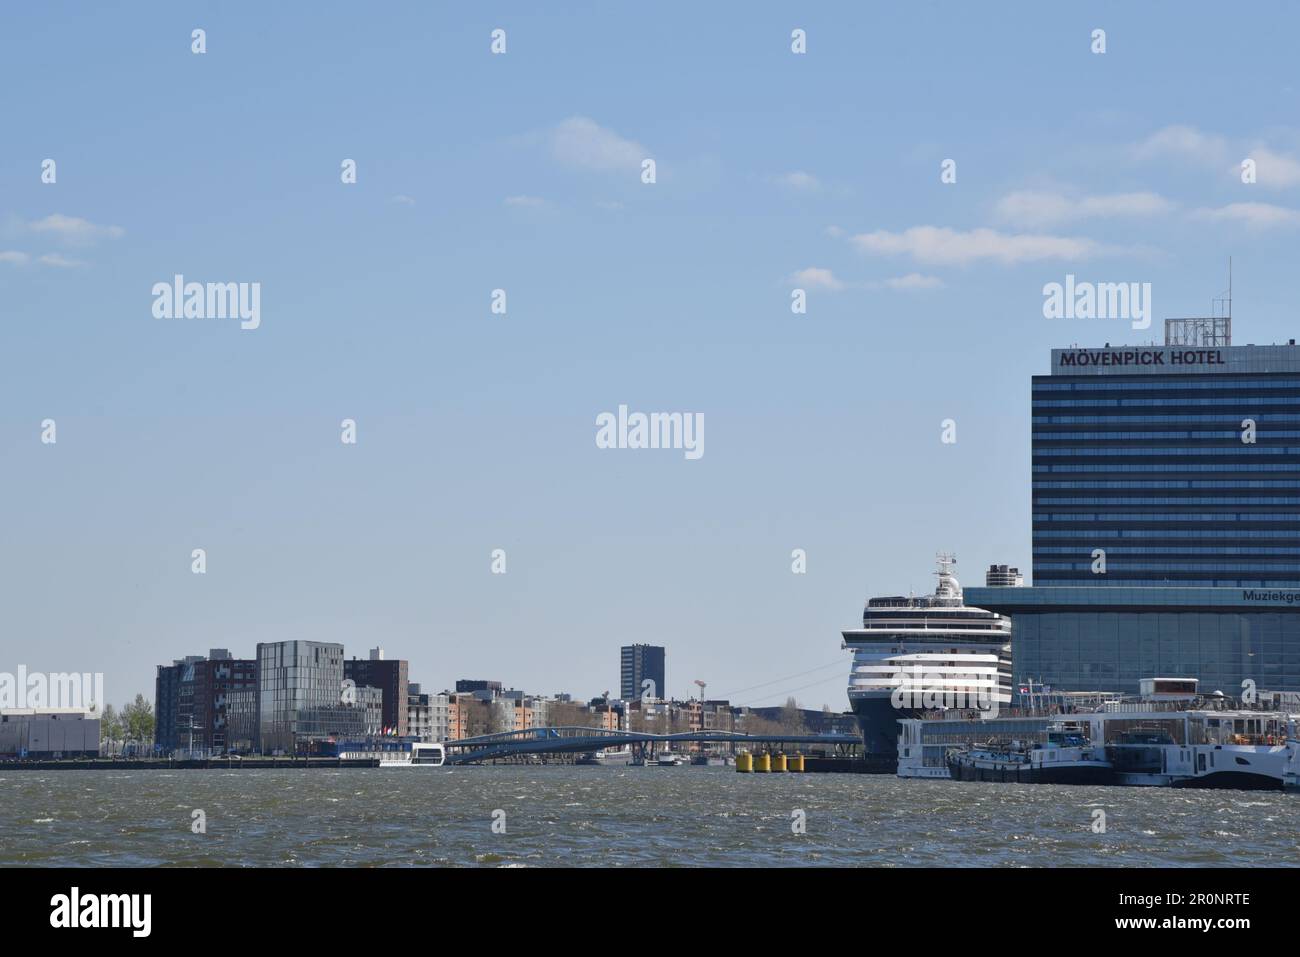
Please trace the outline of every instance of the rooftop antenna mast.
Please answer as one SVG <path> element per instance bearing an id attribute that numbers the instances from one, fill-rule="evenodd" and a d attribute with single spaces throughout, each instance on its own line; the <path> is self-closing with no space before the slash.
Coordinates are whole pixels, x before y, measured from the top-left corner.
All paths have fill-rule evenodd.
<path id="1" fill-rule="evenodd" d="M 1166 318 L 1165 323 L 1165 346 L 1211 347 L 1226 347 L 1231 345 L 1232 271 L 1232 262 L 1229 256 L 1228 273 L 1229 283 L 1227 293 L 1212 299 L 1211 315 L 1185 318 Z"/>
<path id="2" fill-rule="evenodd" d="M 1213 314 L 1217 317 L 1227 318 L 1230 328 L 1232 301 L 1232 289 L 1233 285 L 1232 276 L 1232 257 L 1230 256 L 1228 262 L 1228 286 L 1226 298 L 1221 298 L 1214 300 L 1214 305 Z"/>

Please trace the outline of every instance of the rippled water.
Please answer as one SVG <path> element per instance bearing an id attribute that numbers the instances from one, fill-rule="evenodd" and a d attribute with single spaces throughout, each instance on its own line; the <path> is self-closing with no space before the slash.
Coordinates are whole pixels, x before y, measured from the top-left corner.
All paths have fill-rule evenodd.
<path id="1" fill-rule="evenodd" d="M 487 767 L 434 769 L 76 772 L 0 772 L 0 865 L 592 865 L 867 865 L 1062 866 L 1149 865 L 1295 865 L 1300 859 L 1300 796 L 1277 793 L 1064 787 L 899 780 L 895 777 L 839 774 L 745 775 L 728 768 Z M 206 834 L 191 833 L 192 810 L 206 812 Z M 1107 833 L 1092 833 L 1093 809 L 1105 809 Z M 806 834 L 792 833 L 796 810 L 805 814 Z M 505 834 L 491 830 L 497 810 L 504 811 Z"/>

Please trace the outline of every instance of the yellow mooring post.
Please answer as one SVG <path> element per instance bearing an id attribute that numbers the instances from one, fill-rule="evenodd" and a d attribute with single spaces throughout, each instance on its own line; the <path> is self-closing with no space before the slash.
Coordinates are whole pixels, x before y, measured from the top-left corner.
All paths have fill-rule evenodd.
<path id="1" fill-rule="evenodd" d="M 777 752 L 771 756 L 771 770 L 774 772 L 785 772 L 787 769 L 787 759 L 784 752 Z"/>
<path id="2" fill-rule="evenodd" d="M 771 769 L 771 759 L 770 755 L 766 753 L 762 753 L 754 756 L 754 764 L 753 768 L 754 772 L 769 772 Z"/>
<path id="3" fill-rule="evenodd" d="M 749 773 L 753 771 L 753 755 L 747 752 L 743 752 L 736 755 L 736 772 Z"/>

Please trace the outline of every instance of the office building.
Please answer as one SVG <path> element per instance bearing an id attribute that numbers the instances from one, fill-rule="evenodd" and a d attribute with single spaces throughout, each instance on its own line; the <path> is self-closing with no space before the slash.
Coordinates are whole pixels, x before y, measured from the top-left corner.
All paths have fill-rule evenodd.
<path id="1" fill-rule="evenodd" d="M 378 648 L 370 650 L 370 657 L 364 660 L 355 658 L 344 661 L 344 677 L 352 681 L 359 687 L 368 686 L 380 689 L 383 695 L 382 716 L 382 727 L 387 733 L 403 736 L 408 735 L 408 662 L 404 660 L 386 660 L 382 649 Z"/>
<path id="2" fill-rule="evenodd" d="M 470 679 L 458 679 L 455 685 L 455 692 L 459 694 L 464 693 L 489 692 L 494 694 L 502 692 L 502 683 L 498 681 Z"/>
<path id="3" fill-rule="evenodd" d="M 226 697 L 226 750 L 231 753 L 245 754 L 256 751 L 259 747 L 260 739 L 258 731 L 258 695 L 256 687 L 229 692 Z"/>
<path id="4" fill-rule="evenodd" d="M 640 698 L 645 694 L 657 699 L 666 697 L 665 670 L 665 647 L 641 644 L 621 647 L 620 657 L 620 698 L 627 700 Z"/>
<path id="5" fill-rule="evenodd" d="M 191 656 L 176 661 L 170 666 L 158 666 L 155 687 L 155 742 L 160 752 L 170 754 L 179 750 L 205 754 L 225 752 L 228 746 L 227 709 L 230 695 L 236 691 L 257 690 L 257 662 L 250 659 L 235 659 L 227 649 L 211 649 L 207 657 Z"/>
<path id="6" fill-rule="evenodd" d="M 202 660 L 202 656 L 188 656 L 182 659 L 175 659 L 171 665 L 158 665 L 156 671 L 154 707 L 155 713 L 155 744 L 162 753 L 169 754 L 181 746 L 181 740 L 179 735 L 181 686 L 189 666 Z"/>
<path id="7" fill-rule="evenodd" d="M 436 740 L 433 736 L 431 695 L 422 693 L 419 683 L 409 683 L 407 703 L 407 734 L 418 742 L 432 742 Z"/>
<path id="8" fill-rule="evenodd" d="M 180 741 L 182 729 L 193 728 L 193 748 L 208 753 L 222 753 L 228 749 L 228 708 L 230 695 L 235 692 L 255 691 L 257 686 L 257 661 L 250 659 L 235 659 L 226 649 L 212 649 L 207 658 L 189 665 L 182 680 L 177 737 Z"/>
<path id="9" fill-rule="evenodd" d="M 1180 346 L 1052 350 L 1052 374 L 1032 377 L 1033 585 L 1278 588 L 1300 587 L 1300 347 L 1251 345 L 1193 349 Z"/>
<path id="10" fill-rule="evenodd" d="M 430 741 L 441 742 L 448 740 L 450 733 L 450 714 L 451 696 L 447 691 L 429 695 L 430 717 Z"/>
<path id="11" fill-rule="evenodd" d="M 366 704 L 371 700 L 358 694 L 356 700 L 344 700 L 344 653 L 342 644 L 300 640 L 257 644 L 259 707 L 258 729 L 261 749 L 264 753 L 292 753 L 304 742 L 321 741 L 330 737 L 354 739 L 366 735 Z"/>

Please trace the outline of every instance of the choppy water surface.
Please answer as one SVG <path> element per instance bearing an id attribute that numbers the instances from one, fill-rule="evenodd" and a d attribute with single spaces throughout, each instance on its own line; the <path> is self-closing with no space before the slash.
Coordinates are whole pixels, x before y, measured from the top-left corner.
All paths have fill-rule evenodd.
<path id="1" fill-rule="evenodd" d="M 438 769 L 77 772 L 0 771 L 0 865 L 330 865 L 645 866 L 732 865 L 1187 866 L 1295 865 L 1300 859 L 1300 796 L 1275 793 L 1035 786 L 916 781 L 868 775 L 744 775 L 727 768 L 488 767 Z M 191 833 L 192 810 L 206 812 L 206 834 Z M 1106 834 L 1093 833 L 1094 808 L 1106 810 Z M 806 834 L 792 833 L 796 810 L 804 812 Z M 493 833 L 494 811 L 504 811 L 505 833 Z"/>

